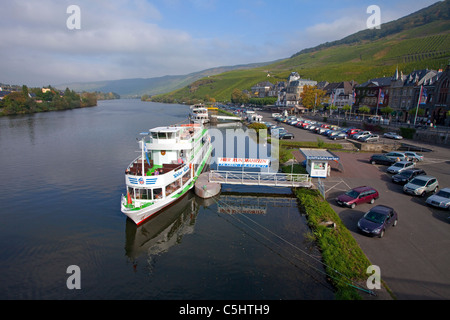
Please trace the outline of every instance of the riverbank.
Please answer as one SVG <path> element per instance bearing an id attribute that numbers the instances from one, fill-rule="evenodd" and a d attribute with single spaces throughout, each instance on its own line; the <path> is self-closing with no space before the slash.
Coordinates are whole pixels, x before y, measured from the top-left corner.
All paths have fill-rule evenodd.
<path id="1" fill-rule="evenodd" d="M 97 106 L 97 98 L 96 93 L 90 93 L 86 92 L 79 94 L 67 88 L 64 92 L 51 87 L 42 89 L 43 88 L 28 88 L 24 85 L 21 90 L 8 93 L 0 102 L 0 116 L 4 116 L 30 114 L 44 112 L 68 110 L 82 108 Z"/>

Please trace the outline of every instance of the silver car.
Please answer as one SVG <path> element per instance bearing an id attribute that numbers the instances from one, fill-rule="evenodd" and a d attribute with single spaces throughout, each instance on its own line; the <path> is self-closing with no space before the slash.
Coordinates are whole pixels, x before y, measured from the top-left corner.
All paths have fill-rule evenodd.
<path id="1" fill-rule="evenodd" d="M 386 132 L 388 133 L 384 133 L 384 137 L 392 139 L 400 140 L 404 138 L 403 137 L 394 132 Z"/>
<path id="2" fill-rule="evenodd" d="M 411 161 L 423 161 L 424 159 L 424 155 L 416 152 L 406 151 L 404 153 L 408 156 Z"/>
<path id="3" fill-rule="evenodd" d="M 416 177 L 408 183 L 404 185 L 403 190 L 406 193 L 413 195 L 421 196 L 425 196 L 426 194 L 431 192 L 435 193 L 439 188 L 438 180 L 434 177 L 426 175 L 422 175 Z"/>
<path id="4" fill-rule="evenodd" d="M 426 203 L 432 206 L 438 207 L 439 208 L 446 209 L 450 210 L 450 188 L 444 188 L 440 190 L 435 194 L 427 198 Z"/>
<path id="5" fill-rule="evenodd" d="M 408 161 L 409 159 L 409 157 L 403 152 L 402 152 L 395 151 L 384 154 L 384 155 L 389 158 L 396 161 Z"/>
<path id="6" fill-rule="evenodd" d="M 414 168 L 415 164 L 413 162 L 407 161 L 400 161 L 395 163 L 387 169 L 387 171 L 388 173 L 397 174 L 405 170 Z"/>

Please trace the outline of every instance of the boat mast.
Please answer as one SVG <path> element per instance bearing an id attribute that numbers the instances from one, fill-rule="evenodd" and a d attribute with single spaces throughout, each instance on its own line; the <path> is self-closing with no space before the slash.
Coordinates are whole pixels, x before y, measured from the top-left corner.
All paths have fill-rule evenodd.
<path id="1" fill-rule="evenodd" d="M 142 158 L 141 156 L 142 162 L 142 174 L 143 178 L 145 176 L 144 169 L 145 168 L 144 163 L 144 149 L 145 137 L 143 137 L 142 140 Z"/>
<path id="2" fill-rule="evenodd" d="M 143 179 L 145 177 L 145 173 L 144 171 L 145 167 L 144 163 L 145 157 L 144 159 L 145 137 L 150 134 L 148 133 L 140 133 L 140 134 L 142 137 L 141 155 L 142 167 L 142 175 Z"/>

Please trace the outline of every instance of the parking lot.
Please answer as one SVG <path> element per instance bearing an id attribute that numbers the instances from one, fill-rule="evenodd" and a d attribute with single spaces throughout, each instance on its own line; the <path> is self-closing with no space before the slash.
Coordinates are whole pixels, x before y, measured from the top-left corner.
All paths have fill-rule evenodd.
<path id="1" fill-rule="evenodd" d="M 352 152 L 334 152 L 339 158 L 344 170 L 339 171 L 337 165 L 332 165 L 331 176 L 324 180 L 326 192 L 326 198 L 359 244 L 371 262 L 380 267 L 382 279 L 398 299 L 406 300 L 417 299 L 450 299 L 450 212 L 430 207 L 425 204 L 425 198 L 411 196 L 404 193 L 401 185 L 394 184 L 391 180 L 391 175 L 386 172 L 387 166 L 369 164 L 368 159 L 372 153 Z M 373 205 L 367 204 L 360 205 L 353 209 L 338 206 L 335 201 L 336 196 L 352 188 L 365 185 L 373 187 L 378 190 L 380 197 L 374 205 L 381 204 L 392 207 L 398 212 L 399 220 L 397 227 L 386 230 L 384 238 L 371 238 L 359 233 L 357 227 L 357 222 Z M 449 148 L 433 145 L 419 144 L 433 151 L 423 153 L 425 157 L 424 162 L 419 162 L 416 166 L 425 170 L 427 174 L 437 178 L 441 189 L 445 187 L 450 187 L 450 152 Z M 306 130 L 282 124 L 288 131 L 294 134 L 296 141 L 316 141 L 318 137 L 327 142 L 332 141 Z M 265 121 L 274 121 L 269 114 L 262 113 Z M 295 156 L 299 162 L 304 161 L 299 151 Z M 419 145 L 413 141 L 404 141 L 410 144 Z"/>

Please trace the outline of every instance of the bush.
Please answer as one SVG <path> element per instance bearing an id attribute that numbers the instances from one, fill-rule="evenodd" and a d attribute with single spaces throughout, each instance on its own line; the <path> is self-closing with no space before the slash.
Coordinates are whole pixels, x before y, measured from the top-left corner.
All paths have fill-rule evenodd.
<path id="1" fill-rule="evenodd" d="M 249 125 L 248 126 L 249 129 L 253 129 L 257 131 L 258 133 L 258 130 L 263 129 L 267 129 L 267 126 L 265 124 L 261 123 L 254 122 Z"/>
<path id="2" fill-rule="evenodd" d="M 414 128 L 407 128 L 401 127 L 400 129 L 400 133 L 404 138 L 411 139 L 413 138 L 416 131 Z"/>

